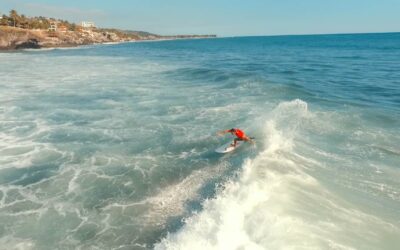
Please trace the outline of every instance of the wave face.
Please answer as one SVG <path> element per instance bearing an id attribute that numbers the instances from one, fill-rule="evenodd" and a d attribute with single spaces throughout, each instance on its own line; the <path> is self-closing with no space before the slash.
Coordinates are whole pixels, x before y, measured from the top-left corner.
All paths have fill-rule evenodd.
<path id="1" fill-rule="evenodd" d="M 231 38 L 120 44 L 0 54 L 0 248 L 10 249 L 397 249 L 400 244 L 400 106 L 400 34 L 367 34 L 350 35 Z M 256 138 L 256 145 L 245 145 L 230 154 L 218 155 L 213 149 L 231 140 L 230 136 L 216 137 L 216 131 L 238 126 Z"/>
<path id="2" fill-rule="evenodd" d="M 309 139 L 315 131 L 324 137 L 327 128 L 337 120 L 335 115 L 309 112 L 307 103 L 300 100 L 293 101 L 280 103 L 269 116 L 263 127 L 264 148 L 253 158 L 246 160 L 236 178 L 228 181 L 219 189 L 215 198 L 204 201 L 204 210 L 186 219 L 184 227 L 176 233 L 170 234 L 157 245 L 155 249 L 371 249 L 380 248 L 395 249 L 398 242 L 397 236 L 400 231 L 396 221 L 382 217 L 381 205 L 376 204 L 380 200 L 388 200 L 392 207 L 386 211 L 395 214 L 394 210 L 399 202 L 398 189 L 395 178 L 389 178 L 392 185 L 383 184 L 382 177 L 372 177 L 382 173 L 376 165 L 366 160 L 344 158 L 340 152 L 332 153 L 312 145 L 315 141 Z M 331 128 L 337 133 L 341 128 Z M 349 175 L 358 177 L 355 181 Z M 326 120 L 321 122 L 321 114 Z"/>

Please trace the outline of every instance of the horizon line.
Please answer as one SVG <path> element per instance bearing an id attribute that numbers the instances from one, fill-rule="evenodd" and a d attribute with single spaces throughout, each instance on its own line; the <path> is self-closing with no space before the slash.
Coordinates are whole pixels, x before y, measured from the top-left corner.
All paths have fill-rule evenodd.
<path id="1" fill-rule="evenodd" d="M 326 33 L 314 33 L 294 34 L 274 34 L 254 35 L 241 35 L 223 36 L 219 36 L 216 38 L 232 38 L 251 37 L 272 37 L 291 36 L 315 36 L 322 35 L 320 36 L 327 35 L 359 35 L 378 34 L 391 34 L 400 33 L 400 31 L 380 31 L 376 32 L 350 32 Z"/>

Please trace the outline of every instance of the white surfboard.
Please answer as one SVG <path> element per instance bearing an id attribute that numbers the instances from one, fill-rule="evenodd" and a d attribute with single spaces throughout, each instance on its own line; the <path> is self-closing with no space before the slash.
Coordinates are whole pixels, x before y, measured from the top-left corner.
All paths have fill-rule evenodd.
<path id="1" fill-rule="evenodd" d="M 241 146 L 244 142 L 242 141 L 238 141 L 235 147 L 232 146 L 233 141 L 231 141 L 221 146 L 215 150 L 215 152 L 220 153 L 226 153 L 231 152 Z"/>

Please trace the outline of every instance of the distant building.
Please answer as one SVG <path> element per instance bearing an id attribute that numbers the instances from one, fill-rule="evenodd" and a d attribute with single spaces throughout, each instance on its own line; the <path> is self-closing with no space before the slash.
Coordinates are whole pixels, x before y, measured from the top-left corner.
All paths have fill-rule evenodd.
<path id="1" fill-rule="evenodd" d="M 66 26 L 64 25 L 59 25 L 57 28 L 58 31 L 61 32 L 66 32 L 68 30 Z"/>
<path id="2" fill-rule="evenodd" d="M 81 32 L 82 34 L 83 30 L 82 26 L 78 25 L 77 25 L 75 29 L 75 31 L 80 32 Z"/>
<path id="3" fill-rule="evenodd" d="M 94 22 L 82 21 L 81 24 L 82 28 L 87 29 L 97 28 L 96 27 Z"/>
<path id="4" fill-rule="evenodd" d="M 55 21 L 51 22 L 50 21 L 50 26 L 48 30 L 48 31 L 53 32 L 57 31 L 57 22 L 53 22 Z"/>

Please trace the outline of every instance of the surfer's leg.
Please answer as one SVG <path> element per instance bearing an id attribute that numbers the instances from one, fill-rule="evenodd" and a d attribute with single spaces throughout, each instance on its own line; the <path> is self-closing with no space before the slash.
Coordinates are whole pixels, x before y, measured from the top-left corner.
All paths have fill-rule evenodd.
<path id="1" fill-rule="evenodd" d="M 234 147 L 236 147 L 236 146 L 238 139 L 239 138 L 235 138 L 232 144 L 230 144 Z"/>
<path id="2" fill-rule="evenodd" d="M 233 143 L 232 146 L 236 147 L 237 141 L 243 141 L 243 139 L 241 138 L 235 138 Z"/>

